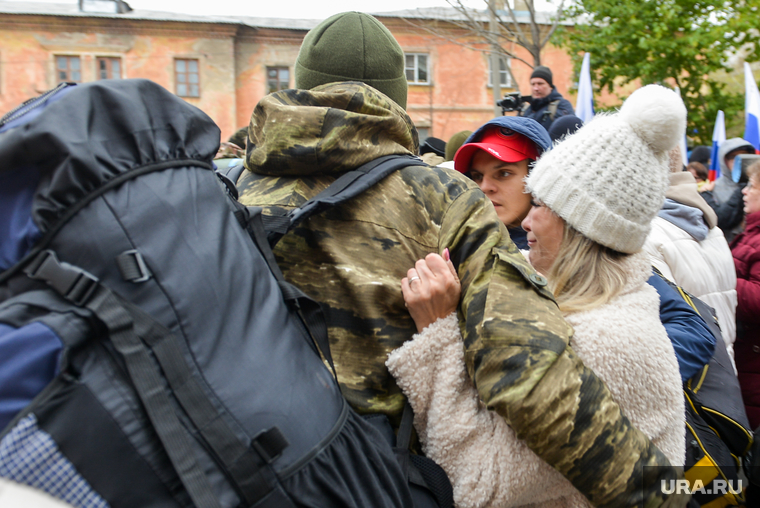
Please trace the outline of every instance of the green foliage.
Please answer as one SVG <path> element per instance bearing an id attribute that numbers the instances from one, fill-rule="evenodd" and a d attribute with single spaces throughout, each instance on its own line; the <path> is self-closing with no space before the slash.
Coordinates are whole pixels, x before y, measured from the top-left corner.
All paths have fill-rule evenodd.
<path id="1" fill-rule="evenodd" d="M 558 35 L 558 43 L 565 46 L 576 56 L 578 66 L 584 52 L 591 52 L 592 81 L 600 88 L 612 89 L 637 80 L 642 84 L 656 83 L 679 88 L 688 112 L 688 135 L 698 144 L 710 144 L 714 122 L 718 109 L 725 112 L 727 121 L 737 118 L 744 105 L 744 94 L 727 89 L 725 83 L 714 77 L 719 70 L 732 71 L 728 66 L 729 55 L 741 49 L 749 62 L 758 58 L 754 45 L 758 39 L 758 31 L 752 26 L 757 24 L 760 0 L 576 0 L 566 15 L 577 22 L 574 27 L 562 30 Z"/>

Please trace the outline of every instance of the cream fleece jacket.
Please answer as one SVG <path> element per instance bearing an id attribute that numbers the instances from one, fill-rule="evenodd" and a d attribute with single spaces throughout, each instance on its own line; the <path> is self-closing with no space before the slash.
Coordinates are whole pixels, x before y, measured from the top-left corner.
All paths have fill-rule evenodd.
<path id="1" fill-rule="evenodd" d="M 387 365 L 414 409 L 414 422 L 425 453 L 443 467 L 453 484 L 455 505 L 460 508 L 510 507 L 517 506 L 587 507 L 591 505 L 565 478 L 531 451 L 502 418 L 484 406 L 465 368 L 463 347 L 457 317 L 453 314 L 435 322 L 389 355 Z M 684 398 L 675 352 L 659 319 L 659 301 L 657 292 L 645 282 L 651 273 L 651 266 L 645 253 L 637 253 L 625 259 L 628 281 L 623 292 L 608 303 L 593 310 L 571 314 L 565 317 L 575 330 L 572 345 L 585 364 L 604 380 L 626 416 L 657 445 L 674 465 L 683 466 L 685 454 Z"/>

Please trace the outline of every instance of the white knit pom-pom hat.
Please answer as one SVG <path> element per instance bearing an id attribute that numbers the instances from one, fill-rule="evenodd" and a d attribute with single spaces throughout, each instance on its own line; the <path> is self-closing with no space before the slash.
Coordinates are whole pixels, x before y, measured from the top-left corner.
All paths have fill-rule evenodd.
<path id="1" fill-rule="evenodd" d="M 675 147 L 685 133 L 686 109 L 680 97 L 673 91 L 658 85 L 648 85 L 637 90 L 625 101 L 618 113 L 597 115 L 594 119 L 542 156 L 526 179 L 526 188 L 540 201 L 583 235 L 600 244 L 622 253 L 635 253 L 641 249 L 651 228 L 651 222 L 663 205 L 669 182 L 668 151 Z"/>

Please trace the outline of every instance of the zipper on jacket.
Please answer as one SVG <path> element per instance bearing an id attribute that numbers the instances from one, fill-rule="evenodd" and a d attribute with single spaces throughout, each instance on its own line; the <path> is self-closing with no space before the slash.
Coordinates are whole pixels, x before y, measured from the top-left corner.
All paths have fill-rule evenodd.
<path id="1" fill-rule="evenodd" d="M 76 86 L 76 83 L 62 82 L 52 89 L 47 91 L 40 96 L 29 99 L 13 110 L 9 112 L 0 119 L 0 127 L 26 114 L 42 104 L 49 98 L 60 91 L 71 86 Z"/>

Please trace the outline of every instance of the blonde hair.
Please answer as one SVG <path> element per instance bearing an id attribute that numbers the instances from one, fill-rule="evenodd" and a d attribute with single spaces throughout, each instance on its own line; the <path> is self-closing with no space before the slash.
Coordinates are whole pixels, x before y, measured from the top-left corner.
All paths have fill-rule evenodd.
<path id="1" fill-rule="evenodd" d="M 752 163 L 750 166 L 749 165 L 745 171 L 746 174 L 748 179 L 750 179 L 753 177 L 760 176 L 760 161 Z"/>
<path id="2" fill-rule="evenodd" d="M 593 309 L 608 302 L 622 291 L 625 285 L 627 276 L 622 261 L 630 254 L 624 254 L 601 245 L 586 237 L 565 222 L 564 235 L 559 247 L 556 258 L 547 275 L 549 287 L 554 294 L 561 311 L 565 314 Z"/>
<path id="3" fill-rule="evenodd" d="M 669 162 L 669 169 L 671 173 L 678 173 L 683 171 L 684 167 L 682 153 L 679 145 L 668 152 Z"/>

